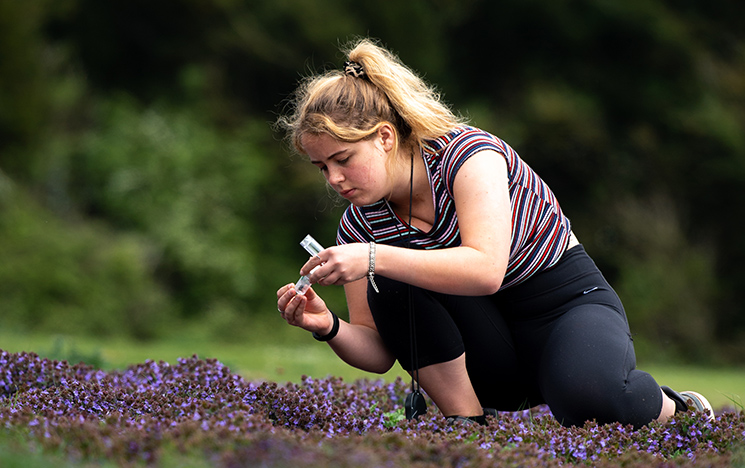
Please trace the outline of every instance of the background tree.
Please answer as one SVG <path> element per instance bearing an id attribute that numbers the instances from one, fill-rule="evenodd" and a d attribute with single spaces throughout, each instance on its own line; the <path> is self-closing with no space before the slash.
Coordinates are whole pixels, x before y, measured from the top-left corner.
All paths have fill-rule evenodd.
<path id="1" fill-rule="evenodd" d="M 337 0 L 227 0 L 101 1 L 0 0 L 0 269 L 0 326 L 24 330 L 61 330 L 152 338 L 197 323 L 206 334 L 243 340 L 274 315 L 274 291 L 279 284 L 294 280 L 305 255 L 296 243 L 309 231 L 326 245 L 332 243 L 343 203 L 329 194 L 317 172 L 292 155 L 271 126 L 301 75 L 342 65 L 338 45 L 358 35 L 376 37 L 441 90 L 446 100 L 473 122 L 505 139 L 554 187 L 580 238 L 624 299 L 640 352 L 670 359 L 741 362 L 745 359 L 744 279 L 745 241 L 737 234 L 744 212 L 740 191 L 745 182 L 745 7 L 730 1 L 698 2 L 569 0 L 446 1 L 440 0 L 351 4 Z M 342 309 L 339 288 L 329 288 L 331 304 Z"/>

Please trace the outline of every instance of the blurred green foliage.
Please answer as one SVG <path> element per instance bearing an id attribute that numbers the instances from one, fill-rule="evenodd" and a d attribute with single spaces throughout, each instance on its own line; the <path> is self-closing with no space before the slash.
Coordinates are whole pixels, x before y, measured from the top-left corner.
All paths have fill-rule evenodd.
<path id="1" fill-rule="evenodd" d="M 300 76 L 342 63 L 338 44 L 358 35 L 377 37 L 435 85 L 457 110 L 510 143 L 553 186 L 577 233 L 624 301 L 640 353 L 670 360 L 745 362 L 745 242 L 738 233 L 745 211 L 741 193 L 745 180 L 745 4 L 723 0 L 701 2 L 573 0 L 559 3 L 548 0 L 413 0 L 408 2 L 352 3 L 335 0 L 163 0 L 0 1 L 0 326 L 31 331 L 60 331 L 151 339 L 198 324 L 203 334 L 237 342 L 274 320 L 274 290 L 295 277 L 306 256 L 296 243 L 309 232 L 326 245 L 332 244 L 342 204 L 329 194 L 316 170 L 291 154 L 271 125 Z M 322 291 L 334 309 L 343 309 L 343 296 L 338 287 Z"/>
<path id="2" fill-rule="evenodd" d="M 0 219 L 0 256 L 2 263 L 0 270 L 0 325 L 4 328 L 20 327 L 25 330 L 57 330 L 70 333 L 107 334 L 125 333 L 134 337 L 149 338 L 156 336 L 174 316 L 168 296 L 153 283 L 148 258 L 148 242 L 144 237 L 115 232 L 93 221 L 69 223 L 59 219 L 16 187 L 9 187 L 6 178 L 0 201 L 2 212 Z"/>

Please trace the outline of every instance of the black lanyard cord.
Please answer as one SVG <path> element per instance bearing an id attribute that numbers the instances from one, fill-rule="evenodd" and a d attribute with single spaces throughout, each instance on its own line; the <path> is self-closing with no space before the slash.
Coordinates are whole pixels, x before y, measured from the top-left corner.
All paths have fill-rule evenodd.
<path id="1" fill-rule="evenodd" d="M 412 392 L 419 392 L 418 373 L 418 359 L 416 339 L 416 324 L 412 298 L 411 285 L 408 284 L 407 293 L 408 291 L 408 301 L 410 333 L 411 357 L 412 369 L 412 383 L 411 388 Z M 410 155 L 410 188 L 408 221 L 407 248 L 411 248 L 412 219 L 413 197 L 413 150 Z"/>
<path id="2" fill-rule="evenodd" d="M 416 336 L 416 323 L 412 297 L 411 284 L 407 284 L 410 333 L 411 357 L 412 373 L 411 394 L 407 396 L 405 403 L 405 414 L 408 420 L 410 420 L 419 416 L 427 411 L 424 397 L 420 394 L 418 360 Z M 411 249 L 412 221 L 413 193 L 414 154 L 412 150 L 410 162 L 410 186 L 409 203 L 408 230 L 406 246 Z"/>

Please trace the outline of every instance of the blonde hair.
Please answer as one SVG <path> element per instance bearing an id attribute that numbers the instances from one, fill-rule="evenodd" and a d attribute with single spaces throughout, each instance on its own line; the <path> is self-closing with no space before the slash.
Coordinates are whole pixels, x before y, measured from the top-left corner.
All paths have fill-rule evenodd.
<path id="1" fill-rule="evenodd" d="M 440 99 L 440 95 L 390 52 L 369 39 L 360 39 L 344 49 L 349 60 L 361 66 L 364 75 L 356 77 L 341 70 L 334 70 L 304 79 L 293 95 L 291 114 L 278 118 L 277 125 L 287 131 L 289 140 L 298 152 L 305 153 L 301 141 L 303 135 L 326 133 L 341 141 L 356 142 L 371 137 L 385 123 L 391 124 L 396 131 L 396 148 L 403 144 L 418 144 L 442 136 L 465 122 L 462 118 L 456 116 Z"/>

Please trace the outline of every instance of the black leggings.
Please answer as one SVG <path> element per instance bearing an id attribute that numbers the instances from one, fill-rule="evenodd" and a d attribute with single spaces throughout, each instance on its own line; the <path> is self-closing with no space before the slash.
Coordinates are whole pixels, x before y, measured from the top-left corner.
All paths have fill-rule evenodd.
<path id="1" fill-rule="evenodd" d="M 381 293 L 375 293 L 369 286 L 367 297 L 379 334 L 405 370 L 411 370 L 409 311 L 409 290 L 416 323 L 417 361 L 420 368 L 454 359 L 465 352 L 467 370 L 481 405 L 505 411 L 513 411 L 545 403 L 560 422 L 566 426 L 581 425 L 590 419 L 601 423 L 618 422 L 639 427 L 657 418 L 661 411 L 662 399 L 659 386 L 649 374 L 635 369 L 636 359 L 626 316 L 619 298 L 581 245 L 566 252 L 558 264 L 520 284 L 489 296 L 459 296 L 436 293 L 378 276 L 376 281 Z"/>

